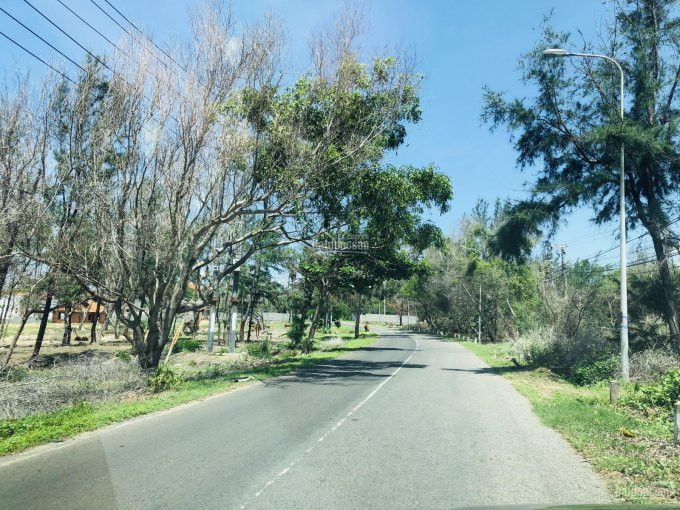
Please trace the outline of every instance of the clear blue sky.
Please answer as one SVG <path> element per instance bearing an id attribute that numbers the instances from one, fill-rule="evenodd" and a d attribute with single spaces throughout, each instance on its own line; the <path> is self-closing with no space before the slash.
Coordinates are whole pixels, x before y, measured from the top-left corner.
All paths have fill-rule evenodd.
<path id="1" fill-rule="evenodd" d="M 368 33 L 363 43 L 365 50 L 378 49 L 398 45 L 416 51 L 420 70 L 425 76 L 422 92 L 423 121 L 409 132 L 408 145 L 399 151 L 396 162 L 416 164 L 434 163 L 452 178 L 455 194 L 451 212 L 435 219 L 446 233 L 452 233 L 480 196 L 492 203 L 498 197 L 521 198 L 524 181 L 531 177 L 516 170 L 514 151 L 505 132 L 490 133 L 481 123 L 482 88 L 485 84 L 514 96 L 528 95 L 519 78 L 517 59 L 520 54 L 531 49 L 538 39 L 543 16 L 554 9 L 553 24 L 556 28 L 573 32 L 580 29 L 588 39 L 612 10 L 612 3 L 595 0 L 461 0 L 440 1 L 369 0 L 366 4 Z M 309 33 L 329 23 L 342 6 L 342 1 L 284 0 L 234 0 L 233 6 L 237 19 L 249 22 L 270 11 L 282 19 L 289 39 L 288 51 L 296 73 L 305 72 Z M 108 0 L 161 41 L 185 38 L 188 32 L 187 12 L 195 0 Z M 568 259 L 588 257 L 617 244 L 615 224 L 600 228 L 589 222 L 589 211 L 576 211 L 555 240 L 566 245 Z M 2 1 L 2 7 L 77 61 L 82 59 L 84 52 L 43 19 L 22 0 Z M 86 46 L 101 52 L 109 50 L 107 43 L 79 21 L 55 0 L 28 0 Z M 0 30 L 49 61 L 62 62 L 62 58 L 0 11 Z M 37 77 L 44 67 L 0 36 L 0 68 L 8 77 L 17 69 L 29 69 Z M 123 32 L 88 0 L 61 0 L 115 42 Z M 603 262 L 616 261 L 617 251 L 603 258 Z M 103 0 L 95 1 L 113 13 Z M 74 74 L 74 68 L 64 64 Z"/>

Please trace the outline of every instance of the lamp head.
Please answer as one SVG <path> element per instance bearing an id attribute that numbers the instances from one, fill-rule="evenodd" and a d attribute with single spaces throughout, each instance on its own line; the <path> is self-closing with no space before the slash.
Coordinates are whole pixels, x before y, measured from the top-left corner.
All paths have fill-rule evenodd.
<path id="1" fill-rule="evenodd" d="M 546 56 L 557 56 L 561 57 L 570 55 L 568 54 L 570 53 L 566 50 L 558 48 L 550 48 L 543 51 L 543 55 Z"/>

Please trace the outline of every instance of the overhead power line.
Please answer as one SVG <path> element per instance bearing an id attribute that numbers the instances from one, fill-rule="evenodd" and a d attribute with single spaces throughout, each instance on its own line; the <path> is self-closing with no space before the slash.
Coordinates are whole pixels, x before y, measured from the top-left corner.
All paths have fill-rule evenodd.
<path id="1" fill-rule="evenodd" d="M 67 55 L 26 25 L 4 9 L 0 6 L 0 10 L 9 17 L 22 27 L 62 56 L 82 71 L 86 72 L 84 68 L 78 63 Z M 16 45 L 19 44 L 14 41 Z"/>
<path id="2" fill-rule="evenodd" d="M 131 37 L 133 35 L 114 18 L 104 9 L 94 0 L 90 0 L 90 2 L 94 5 L 106 16 L 112 21 L 127 34 Z"/>
<path id="3" fill-rule="evenodd" d="M 94 59 L 109 70 L 112 70 L 108 65 L 84 46 L 68 33 L 32 4 L 27 0 L 23 1 L 28 5 L 43 18 L 56 28 L 78 46 Z"/>
<path id="4" fill-rule="evenodd" d="M 619 249 L 620 249 L 620 242 L 619 244 L 611 248 L 584 259 L 582 261 L 589 261 L 595 259 L 599 259 L 603 255 Z M 634 241 L 639 239 L 647 235 L 649 235 L 648 232 L 643 232 L 643 233 L 633 238 L 627 239 L 626 244 Z M 666 228 L 680 221 L 680 216 L 664 225 L 661 226 L 661 228 Z"/>
<path id="5" fill-rule="evenodd" d="M 57 73 L 67 80 L 76 85 L 76 82 L 67 75 L 50 64 L 32 52 L 3 32 L 0 31 L 0 35 L 1 35 L 37 60 Z"/>
<path id="6" fill-rule="evenodd" d="M 188 70 L 181 64 L 174 59 L 168 52 L 158 45 L 158 44 L 136 25 L 123 13 L 117 8 L 108 0 L 103 0 L 107 4 L 120 16 L 137 32 L 150 42 L 154 47 L 164 54 L 167 58 L 181 69 L 187 74 L 190 74 Z M 90 0 L 93 2 L 94 4 L 94 0 Z"/>
<path id="7" fill-rule="evenodd" d="M 61 0 L 57 0 L 60 4 L 79 20 L 102 38 L 116 49 L 122 53 L 129 58 L 131 57 L 115 43 L 107 37 L 100 31 L 82 17 Z"/>

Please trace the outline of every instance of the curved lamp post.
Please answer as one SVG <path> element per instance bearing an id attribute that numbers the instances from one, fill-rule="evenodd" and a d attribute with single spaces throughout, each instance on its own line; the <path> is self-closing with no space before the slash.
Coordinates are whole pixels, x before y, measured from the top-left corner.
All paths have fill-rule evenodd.
<path id="1" fill-rule="evenodd" d="M 620 151 L 620 188 L 619 192 L 620 248 L 620 269 L 621 273 L 620 290 L 621 314 L 620 337 L 621 375 L 622 380 L 627 381 L 629 377 L 628 340 L 627 283 L 626 240 L 625 184 L 624 149 L 624 145 L 622 140 Z M 543 56 L 563 57 L 600 58 L 612 63 L 618 70 L 620 74 L 620 119 L 623 125 L 624 117 L 624 72 L 618 61 L 606 55 L 570 52 L 559 48 L 552 48 L 543 51 Z"/>

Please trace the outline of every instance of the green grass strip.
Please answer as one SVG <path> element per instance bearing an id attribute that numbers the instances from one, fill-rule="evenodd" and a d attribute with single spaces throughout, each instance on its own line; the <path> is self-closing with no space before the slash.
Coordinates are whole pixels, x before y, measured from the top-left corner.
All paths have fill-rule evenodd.
<path id="1" fill-rule="evenodd" d="M 86 431 L 91 431 L 107 425 L 156 411 L 162 410 L 227 391 L 241 384 L 234 380 L 249 377 L 255 380 L 261 380 L 290 373 L 305 367 L 338 357 L 350 351 L 366 347 L 374 343 L 378 338 L 377 334 L 369 333 L 358 339 L 351 339 L 338 348 L 275 359 L 269 364 L 210 379 L 190 380 L 184 382 L 180 388 L 156 394 L 145 395 L 141 398 L 129 401 L 89 402 L 81 403 L 52 412 L 37 414 L 13 420 L 0 420 L 0 455 L 5 455 L 50 442 L 60 441 Z"/>
<path id="2" fill-rule="evenodd" d="M 670 418 L 666 415 L 644 417 L 622 404 L 609 404 L 608 385 L 604 383 L 588 386 L 576 386 L 554 375 L 546 369 L 515 366 L 512 362 L 508 343 L 490 344 L 478 344 L 471 342 L 460 343 L 509 380 L 517 390 L 531 401 L 534 411 L 542 423 L 560 432 L 566 439 L 607 481 L 610 492 L 616 501 L 634 504 L 665 503 L 680 504 L 680 456 L 677 445 L 672 442 L 672 424 Z M 625 393 L 631 390 L 631 385 L 621 389 Z"/>

